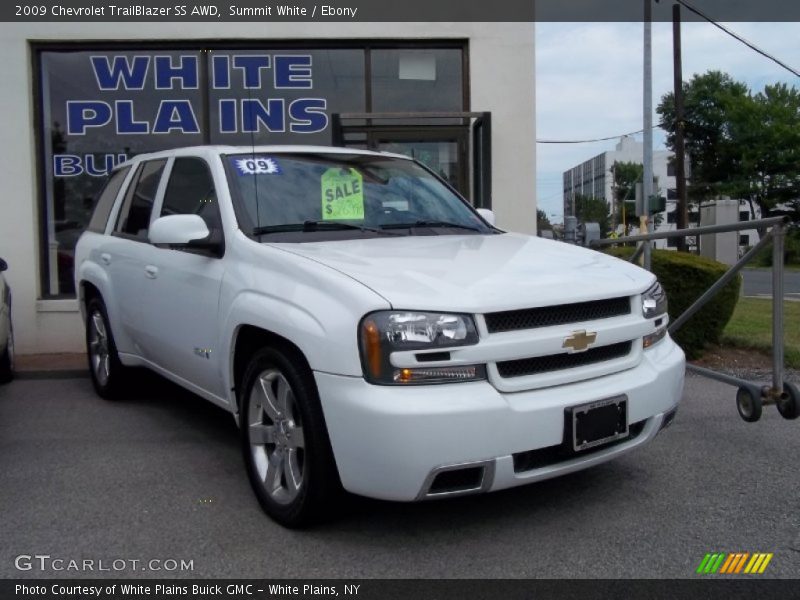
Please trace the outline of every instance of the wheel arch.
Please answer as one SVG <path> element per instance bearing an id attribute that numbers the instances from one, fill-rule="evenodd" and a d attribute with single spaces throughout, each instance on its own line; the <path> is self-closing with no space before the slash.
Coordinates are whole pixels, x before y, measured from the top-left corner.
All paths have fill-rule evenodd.
<path id="1" fill-rule="evenodd" d="M 98 287 L 91 282 L 90 281 L 82 280 L 79 287 L 79 302 L 81 310 L 84 312 L 91 300 L 98 297 L 102 299 L 102 294 Z"/>
<path id="2" fill-rule="evenodd" d="M 231 405 L 234 409 L 234 414 L 238 421 L 240 410 L 240 398 L 239 391 L 246 368 L 252 355 L 261 348 L 268 346 L 286 353 L 294 360 L 301 361 L 304 368 L 311 372 L 311 366 L 303 350 L 288 339 L 274 332 L 259 326 L 248 324 L 242 324 L 237 327 L 233 341 L 230 365 L 230 380 L 233 385 L 233 401 Z M 312 377 L 312 383 L 316 385 Z"/>
<path id="3" fill-rule="evenodd" d="M 77 282 L 78 303 L 82 318 L 86 320 L 86 308 L 91 299 L 99 297 L 107 307 L 112 299 L 108 297 L 110 288 L 107 274 L 97 265 L 85 261 L 80 270 L 80 275 Z"/>

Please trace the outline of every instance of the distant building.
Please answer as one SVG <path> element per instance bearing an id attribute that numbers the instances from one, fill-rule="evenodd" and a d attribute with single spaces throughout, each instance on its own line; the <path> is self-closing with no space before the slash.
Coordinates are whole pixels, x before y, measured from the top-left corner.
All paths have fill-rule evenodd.
<path id="1" fill-rule="evenodd" d="M 615 150 L 604 152 L 568 170 L 563 173 L 563 215 L 575 215 L 575 197 L 580 196 L 603 198 L 608 204 L 612 222 L 621 234 L 623 223 L 638 225 L 638 220 L 634 214 L 617 214 L 617 203 L 613 201 L 614 195 L 614 176 L 612 168 L 615 162 L 629 162 L 643 164 L 643 143 L 624 135 L 616 145 Z M 675 170 L 673 162 L 674 153 L 667 150 L 653 150 L 654 195 L 666 198 L 666 210 L 650 216 L 658 231 L 668 231 L 677 229 L 677 198 Z M 740 251 L 758 242 L 758 233 L 754 230 L 740 231 L 739 240 Z M 740 201 L 739 221 L 746 221 L 751 219 L 749 207 L 742 201 Z M 677 247 L 677 239 L 655 241 L 656 248 Z M 690 226 L 697 226 L 700 218 L 696 208 L 689 214 Z"/>
<path id="2" fill-rule="evenodd" d="M 563 173 L 564 215 L 574 215 L 574 199 L 580 195 L 605 199 L 608 203 L 613 222 L 621 225 L 624 217 L 616 214 L 617 207 L 613 199 L 614 177 L 612 169 L 615 162 L 629 162 L 643 164 L 643 143 L 629 136 L 623 136 L 617 144 L 615 150 L 604 152 Z M 674 206 L 676 182 L 674 168 L 671 164 L 673 153 L 666 150 L 655 150 L 653 154 L 653 172 L 655 180 L 654 193 L 672 200 L 673 210 Z M 626 219 L 635 219 L 635 215 L 625 215 Z"/>

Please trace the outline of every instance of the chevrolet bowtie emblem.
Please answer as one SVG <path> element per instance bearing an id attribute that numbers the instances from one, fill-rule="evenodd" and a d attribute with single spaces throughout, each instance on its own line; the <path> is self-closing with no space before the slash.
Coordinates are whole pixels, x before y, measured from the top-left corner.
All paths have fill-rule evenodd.
<path id="1" fill-rule="evenodd" d="M 597 336 L 596 332 L 587 332 L 584 330 L 573 331 L 569 337 L 565 338 L 561 348 L 567 348 L 571 350 L 571 352 L 582 352 L 588 349 L 595 341 Z"/>

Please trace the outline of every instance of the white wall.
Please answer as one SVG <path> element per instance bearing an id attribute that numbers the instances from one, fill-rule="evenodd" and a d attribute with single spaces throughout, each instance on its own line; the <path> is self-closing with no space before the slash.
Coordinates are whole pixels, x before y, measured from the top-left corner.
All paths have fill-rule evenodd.
<path id="1" fill-rule="evenodd" d="M 254 22 L 250 23 L 135 23 L 0 23 L 0 107 L 3 155 L 0 168 L 3 193 L 0 197 L 0 255 L 11 264 L 6 276 L 14 293 L 14 321 L 18 353 L 49 352 L 82 352 L 84 348 L 82 328 L 75 300 L 40 300 L 38 195 L 32 90 L 34 85 L 28 41 L 85 41 L 225 39 L 270 39 L 400 38 L 405 39 L 445 38 L 469 39 L 471 110 L 492 112 L 493 203 L 499 227 L 517 231 L 536 232 L 535 168 L 534 23 L 343 23 L 327 24 Z"/>

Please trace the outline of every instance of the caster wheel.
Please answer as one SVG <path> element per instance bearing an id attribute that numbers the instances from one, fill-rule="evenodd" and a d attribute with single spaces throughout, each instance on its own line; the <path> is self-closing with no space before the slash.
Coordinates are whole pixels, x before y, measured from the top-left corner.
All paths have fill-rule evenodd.
<path id="1" fill-rule="evenodd" d="M 737 408 L 741 418 L 747 422 L 755 422 L 760 419 L 762 412 L 762 404 L 761 397 L 756 395 L 749 389 L 742 387 L 737 391 L 736 400 Z"/>
<path id="2" fill-rule="evenodd" d="M 791 420 L 798 418 L 800 415 L 800 391 L 794 384 L 786 382 L 783 389 L 787 397 L 783 399 L 778 400 L 777 405 L 778 410 L 783 418 Z"/>

